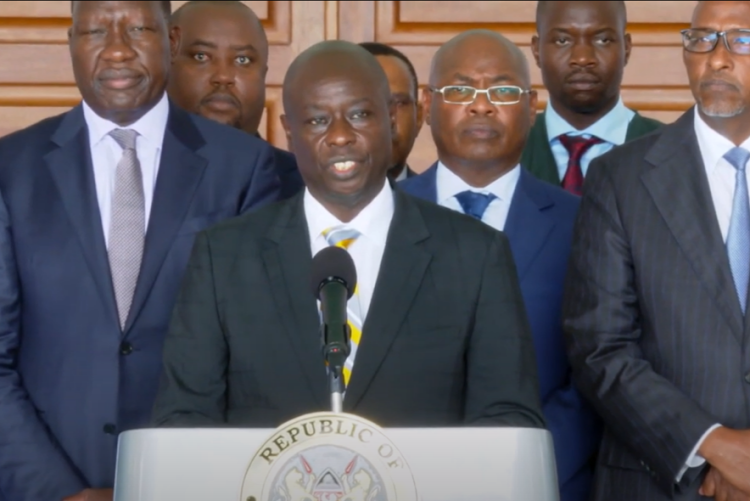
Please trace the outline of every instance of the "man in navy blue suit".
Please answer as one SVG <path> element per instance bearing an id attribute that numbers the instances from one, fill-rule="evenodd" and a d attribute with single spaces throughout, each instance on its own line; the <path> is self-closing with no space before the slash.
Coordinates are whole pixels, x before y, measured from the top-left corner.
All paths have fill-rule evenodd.
<path id="1" fill-rule="evenodd" d="M 0 428 L 0 499 L 7 501 L 111 500 L 118 432 L 148 425 L 162 365 L 162 343 L 196 233 L 212 224 L 275 200 L 280 192 L 273 151 L 265 142 L 236 130 L 185 112 L 169 103 L 165 90 L 170 61 L 168 32 L 169 2 L 149 1 L 73 1 L 69 42 L 74 75 L 84 103 L 65 113 L 0 139 Z"/>
<path id="2" fill-rule="evenodd" d="M 590 487 L 591 462 L 599 437 L 597 419 L 571 383 L 561 324 L 561 301 L 574 221 L 579 201 L 577 197 L 536 179 L 520 167 L 519 161 L 536 112 L 537 95 L 531 88 L 527 62 L 520 50 L 501 35 L 483 30 L 472 30 L 459 35 L 440 48 L 432 62 L 429 88 L 425 94 L 425 114 L 437 148 L 439 161 L 421 175 L 402 181 L 399 185 L 404 191 L 474 217 L 505 233 L 510 241 L 534 338 L 544 416 L 554 439 L 562 501 L 585 501 Z"/>
<path id="3" fill-rule="evenodd" d="M 259 137 L 258 130 L 265 107 L 265 80 L 267 69 L 269 47 L 264 29 L 256 14 L 244 3 L 236 1 L 191 1 L 186 3 L 173 14 L 171 21 L 171 35 L 174 41 L 172 66 L 167 90 L 170 98 L 178 105 L 191 112 L 234 127 Z M 301 190 L 304 184 L 293 155 L 287 151 L 274 147 L 276 158 L 275 164 L 281 183 L 281 198 L 286 200 Z"/>

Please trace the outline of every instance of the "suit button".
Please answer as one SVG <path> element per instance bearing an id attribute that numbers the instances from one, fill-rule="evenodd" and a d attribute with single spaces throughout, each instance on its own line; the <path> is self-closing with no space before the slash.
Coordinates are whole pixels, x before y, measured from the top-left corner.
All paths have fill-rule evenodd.
<path id="1" fill-rule="evenodd" d="M 746 382 L 750 384 L 750 372 L 746 373 L 746 374 L 744 378 Z"/>
<path id="2" fill-rule="evenodd" d="M 116 433 L 116 427 L 114 424 L 110 423 L 106 423 L 103 427 L 103 432 L 106 434 L 111 435 L 115 435 Z"/>
<path id="3" fill-rule="evenodd" d="M 120 346 L 120 351 L 121 355 L 127 356 L 133 352 L 133 347 L 130 343 L 126 342 L 122 342 Z"/>

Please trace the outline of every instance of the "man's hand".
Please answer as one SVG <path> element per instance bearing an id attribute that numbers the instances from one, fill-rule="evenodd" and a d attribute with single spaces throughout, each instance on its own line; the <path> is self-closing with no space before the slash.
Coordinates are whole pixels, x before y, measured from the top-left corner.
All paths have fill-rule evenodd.
<path id="1" fill-rule="evenodd" d="M 77 494 L 65 498 L 61 501 L 113 501 L 113 489 L 87 489 Z"/>
<path id="2" fill-rule="evenodd" d="M 728 483 L 736 489 L 750 496 L 750 446 L 750 430 L 734 430 L 724 427 L 720 427 L 711 432 L 704 441 L 699 450 L 700 455 L 712 466 L 711 470 L 717 470 L 723 482 Z M 714 474 L 712 478 L 716 478 Z"/>
<path id="3" fill-rule="evenodd" d="M 750 501 L 750 495 L 744 493 L 740 491 L 727 482 L 715 468 L 711 468 L 699 490 L 700 495 L 712 498 L 716 501 Z"/>

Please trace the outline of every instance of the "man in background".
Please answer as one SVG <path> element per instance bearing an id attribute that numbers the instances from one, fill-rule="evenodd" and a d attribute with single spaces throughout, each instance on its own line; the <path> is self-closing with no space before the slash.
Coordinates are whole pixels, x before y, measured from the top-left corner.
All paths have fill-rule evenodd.
<path id="1" fill-rule="evenodd" d="M 260 20 L 248 6 L 238 1 L 189 1 L 173 13 L 171 35 L 173 43 L 173 57 L 168 89 L 169 96 L 176 104 L 189 111 L 244 131 L 259 138 L 258 128 L 265 108 L 265 79 L 268 66 L 268 41 Z M 286 151 L 274 147 L 276 169 L 281 182 L 281 199 L 290 197 L 302 189 L 303 183 L 293 155 Z"/>
<path id="2" fill-rule="evenodd" d="M 750 370 L 748 292 L 750 277 L 750 209 L 747 168 L 750 151 L 750 1 L 708 1 L 697 3 L 689 29 L 682 31 L 683 57 L 696 106 L 658 132 L 626 144 L 594 160 L 585 187 L 575 233 L 563 310 L 568 349 L 577 384 L 603 417 L 605 430 L 597 465 L 593 499 L 597 501 L 697 501 L 701 500 L 742 501 L 750 500 Z"/>
<path id="3" fill-rule="evenodd" d="M 416 72 L 410 60 L 401 52 L 390 46 L 375 42 L 366 42 L 358 44 L 375 56 L 386 74 L 394 103 L 396 107 L 396 124 L 394 134 L 393 157 L 393 166 L 389 171 L 388 176 L 395 181 L 400 181 L 416 174 L 408 166 L 408 159 L 423 124 L 423 110 L 419 97 L 419 87 Z"/>
<path id="4" fill-rule="evenodd" d="M 162 363 L 162 344 L 196 232 L 222 220 L 274 201 L 278 196 L 278 179 L 273 169 L 273 152 L 266 143 L 241 132 L 189 114 L 168 102 L 165 90 L 169 69 L 169 1 L 73 1 L 69 43 L 73 72 L 84 102 L 71 110 L 0 139 L 0 403 L 0 498 L 4 501 L 88 501 L 112 499 L 118 433 L 148 425 Z"/>
<path id="5" fill-rule="evenodd" d="M 587 501 L 592 475 L 591 459 L 597 449 L 600 434 L 598 419 L 571 382 L 571 373 L 564 347 L 561 318 L 562 297 L 574 223 L 579 199 L 557 187 L 539 180 L 521 168 L 519 161 L 536 113 L 536 92 L 531 90 L 528 63 L 519 49 L 500 34 L 484 30 L 472 30 L 463 33 L 444 44 L 435 55 L 431 67 L 430 86 L 425 95 L 425 114 L 437 148 L 439 161 L 424 173 L 398 184 L 404 191 L 473 217 L 504 233 L 509 239 L 534 340 L 543 412 L 555 445 L 561 501 Z"/>
<path id="6" fill-rule="evenodd" d="M 624 1 L 538 1 L 536 19 L 537 34 L 532 39 L 531 47 L 536 63 L 540 67 L 544 84 L 549 93 L 549 99 L 545 111 L 539 114 L 531 131 L 521 162 L 524 167 L 541 179 L 562 187 L 579 196 L 590 161 L 616 146 L 657 129 L 661 124 L 654 120 L 643 117 L 623 104 L 620 93 L 624 69 L 629 59 L 632 45 L 630 34 L 626 33 L 626 9 Z"/>

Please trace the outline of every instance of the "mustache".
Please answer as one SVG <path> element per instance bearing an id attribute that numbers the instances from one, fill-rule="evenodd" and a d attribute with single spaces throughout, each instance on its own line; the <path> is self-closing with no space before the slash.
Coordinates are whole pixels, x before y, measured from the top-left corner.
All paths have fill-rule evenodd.
<path id="1" fill-rule="evenodd" d="M 108 68 L 104 69 L 98 73 L 98 78 L 101 80 L 108 80 L 128 78 L 139 78 L 141 75 L 141 73 L 135 70 L 126 68 L 118 69 Z"/>
<path id="2" fill-rule="evenodd" d="M 594 73 L 587 70 L 578 70 L 568 74 L 565 78 L 565 82 L 576 81 L 582 81 L 596 83 L 601 81 L 600 77 Z"/>
<path id="3" fill-rule="evenodd" d="M 740 86 L 737 84 L 724 79 L 718 78 L 709 78 L 711 79 L 704 80 L 700 82 L 700 88 L 704 89 L 710 86 L 721 85 L 729 87 L 738 92 L 741 90 Z"/>
<path id="4" fill-rule="evenodd" d="M 215 92 L 210 94 L 202 99 L 201 104 L 204 104 L 208 102 L 217 100 L 231 103 L 239 108 L 241 104 L 237 98 L 233 95 L 229 93 L 225 92 Z"/>

